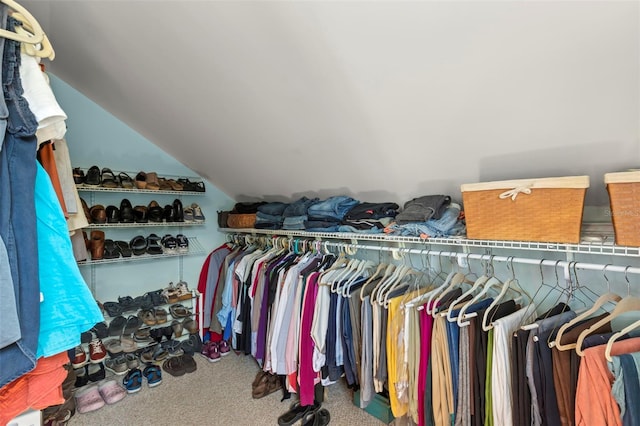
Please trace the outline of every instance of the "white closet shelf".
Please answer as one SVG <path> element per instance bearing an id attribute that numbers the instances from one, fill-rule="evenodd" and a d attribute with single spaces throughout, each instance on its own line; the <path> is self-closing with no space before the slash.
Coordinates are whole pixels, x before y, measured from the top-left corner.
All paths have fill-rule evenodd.
<path id="1" fill-rule="evenodd" d="M 166 253 L 154 255 L 149 254 L 133 255 L 130 257 L 120 257 L 112 259 L 89 260 L 78 262 L 78 266 L 95 265 L 100 265 L 110 263 L 120 263 L 132 261 L 152 260 L 170 257 L 178 257 L 187 256 L 205 253 L 205 249 L 199 242 L 196 237 L 188 237 L 189 245 L 189 250 L 184 253 Z"/>
<path id="2" fill-rule="evenodd" d="M 132 188 L 133 189 L 117 188 L 107 188 L 99 186 L 91 185 L 82 184 L 76 185 L 77 191 L 88 192 L 105 192 L 128 193 L 143 193 L 147 194 L 170 195 L 201 195 L 206 194 L 206 192 L 190 191 L 159 190 L 152 190 Z"/>
<path id="3" fill-rule="evenodd" d="M 84 229 L 91 229 L 114 228 L 127 228 L 150 227 L 182 227 L 206 225 L 204 221 L 202 222 L 160 222 L 138 223 L 116 223 L 94 224 L 90 224 Z"/>
<path id="4" fill-rule="evenodd" d="M 623 256 L 632 257 L 640 257 L 640 247 L 617 246 L 612 242 L 590 242 L 586 241 L 579 244 L 561 243 L 545 243 L 521 241 L 475 240 L 463 238 L 431 238 L 425 239 L 418 237 L 395 236 L 384 234 L 367 234 L 331 232 L 311 232 L 287 230 L 268 230 L 248 228 L 235 229 L 231 228 L 219 228 L 220 232 L 231 234 L 236 233 L 256 235 L 295 236 L 316 239 L 338 240 L 349 241 L 375 241 L 393 243 L 418 244 L 424 246 L 436 245 L 449 246 L 522 250 L 555 252 L 585 254 Z"/>

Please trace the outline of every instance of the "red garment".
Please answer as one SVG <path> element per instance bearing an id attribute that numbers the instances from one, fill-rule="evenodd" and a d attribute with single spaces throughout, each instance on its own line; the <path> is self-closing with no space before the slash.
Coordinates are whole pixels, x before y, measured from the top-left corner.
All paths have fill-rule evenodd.
<path id="1" fill-rule="evenodd" d="M 13 418 L 30 408 L 40 410 L 53 405 L 58 405 L 65 402 L 62 392 L 62 384 L 68 373 L 64 366 L 69 362 L 68 353 L 64 352 L 53 356 L 40 358 L 33 370 L 1 388 L 0 393 L 0 425 L 6 424 Z"/>
<path id="2" fill-rule="evenodd" d="M 299 373 L 298 373 L 300 406 L 314 405 L 314 387 L 318 377 L 318 373 L 313 370 L 313 356 L 315 345 L 311 335 L 311 331 L 318 290 L 318 281 L 320 274 L 319 272 L 313 272 L 307 279 L 307 284 L 305 290 L 301 321 L 299 343 Z"/>
<path id="3" fill-rule="evenodd" d="M 54 146 L 52 142 L 46 142 L 41 144 L 37 155 L 41 164 L 48 174 L 61 207 L 65 218 L 68 218 L 69 216 L 64 198 L 57 168 L 54 157 Z"/>
<path id="4" fill-rule="evenodd" d="M 203 296 L 206 292 L 206 288 L 207 278 L 209 267 L 213 253 L 212 251 L 206 258 L 200 273 L 198 282 L 197 291 Z M 197 315 L 202 315 L 198 310 L 198 305 L 195 310 Z M 204 336 L 204 330 L 200 330 L 200 334 Z"/>

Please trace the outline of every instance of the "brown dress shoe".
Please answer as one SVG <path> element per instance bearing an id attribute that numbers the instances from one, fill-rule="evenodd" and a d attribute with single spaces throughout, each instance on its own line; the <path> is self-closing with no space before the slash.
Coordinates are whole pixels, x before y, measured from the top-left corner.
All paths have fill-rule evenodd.
<path id="1" fill-rule="evenodd" d="M 103 224 L 106 223 L 107 219 L 106 211 L 104 206 L 99 204 L 92 206 L 89 210 L 90 216 L 93 223 L 99 224 Z"/>
<path id="2" fill-rule="evenodd" d="M 105 235 L 103 231 L 95 230 L 91 232 L 91 237 L 90 248 L 92 260 L 100 260 L 104 258 L 104 253 Z"/>

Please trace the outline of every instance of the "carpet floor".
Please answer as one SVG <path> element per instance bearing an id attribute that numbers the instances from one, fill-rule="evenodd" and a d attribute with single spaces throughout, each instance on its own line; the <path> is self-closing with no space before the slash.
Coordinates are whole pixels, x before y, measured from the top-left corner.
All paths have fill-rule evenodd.
<path id="1" fill-rule="evenodd" d="M 163 371 L 163 383 L 155 388 L 148 388 L 145 381 L 140 391 L 129 395 L 115 405 L 106 405 L 100 409 L 90 413 L 82 414 L 76 413 L 69 423 L 70 426 L 157 425 L 240 425 L 244 426 L 263 425 L 277 425 L 277 418 L 289 409 L 296 397 L 280 402 L 283 392 L 279 391 L 260 399 L 253 399 L 251 395 L 251 384 L 259 368 L 254 360 L 249 356 L 231 354 L 212 364 L 199 355 L 195 356 L 198 368 L 196 372 L 179 377 L 174 377 Z M 326 388 L 324 406 L 331 414 L 330 424 L 340 426 L 384 425 L 385 424 L 352 404 L 352 393 L 341 380 L 340 382 Z M 121 382 L 124 376 L 113 376 Z"/>

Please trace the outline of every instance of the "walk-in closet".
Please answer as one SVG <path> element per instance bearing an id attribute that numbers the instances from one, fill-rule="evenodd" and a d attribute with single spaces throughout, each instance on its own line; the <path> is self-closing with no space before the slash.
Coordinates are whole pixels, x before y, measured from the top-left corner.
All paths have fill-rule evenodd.
<path id="1" fill-rule="evenodd" d="M 0 77 L 2 81 L 0 165 L 0 426 L 190 425 L 599 426 L 640 424 L 640 5 L 635 1 L 301 1 L 144 1 L 0 0 Z"/>

